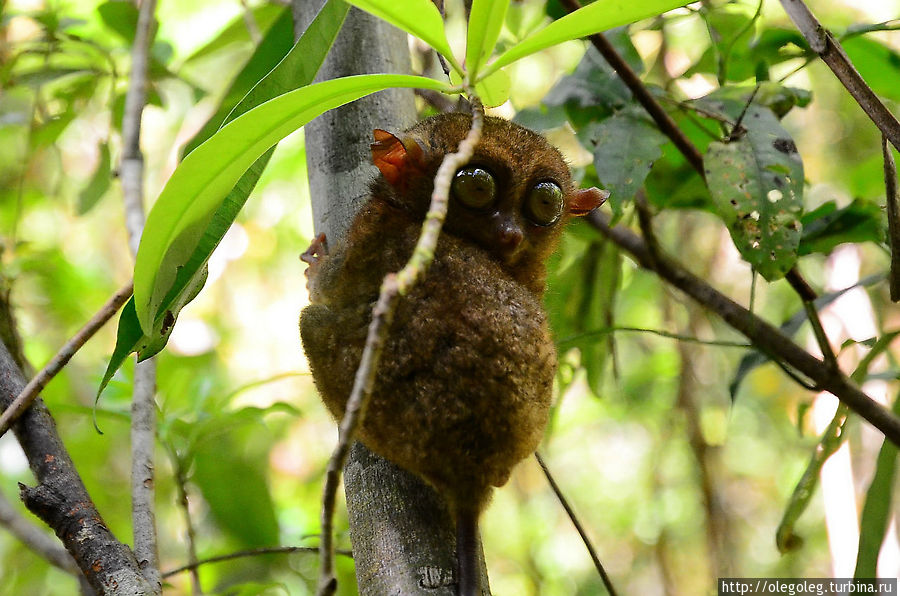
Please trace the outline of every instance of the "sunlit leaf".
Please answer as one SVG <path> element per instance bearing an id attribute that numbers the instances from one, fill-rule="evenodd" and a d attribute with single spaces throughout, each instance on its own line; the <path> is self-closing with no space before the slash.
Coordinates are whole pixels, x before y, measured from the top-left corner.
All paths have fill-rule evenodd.
<path id="1" fill-rule="evenodd" d="M 183 154 L 188 154 L 211 136 L 226 122 L 226 118 L 238 103 L 243 99 L 254 85 L 269 74 L 291 50 L 294 45 L 293 22 L 290 11 L 285 8 L 275 22 L 268 30 L 253 53 L 235 77 L 225 94 L 216 111 L 204 125 L 184 147 Z M 287 86 L 274 96 L 307 83 L 302 83 L 295 86 Z M 336 2 L 329 2 L 326 7 L 333 6 Z M 246 26 L 241 22 L 242 27 L 246 32 Z"/>
<path id="2" fill-rule="evenodd" d="M 496 72 L 487 78 L 476 84 L 475 88 L 475 92 L 482 102 L 483 106 L 487 108 L 499 106 L 506 102 L 509 98 L 511 83 L 510 77 L 506 72 L 501 70 Z M 462 77 L 454 71 L 451 71 L 450 76 L 451 83 L 455 85 L 462 85 Z"/>
<path id="3" fill-rule="evenodd" d="M 636 2 L 632 0 L 598 0 L 557 20 L 508 49 L 482 71 L 480 76 L 484 77 L 509 64 L 526 56 L 566 41 L 583 37 L 660 14 L 689 3 L 682 0 L 647 0 L 643 2 Z"/>
<path id="4" fill-rule="evenodd" d="M 472 4 L 468 22 L 466 56 L 466 67 L 471 76 L 476 76 L 481 66 L 490 55 L 500 34 L 509 4 L 509 0 L 475 0 Z"/>
<path id="5" fill-rule="evenodd" d="M 382 19 L 404 31 L 424 41 L 444 56 L 455 70 L 462 72 L 462 69 L 454 57 L 446 36 L 443 19 L 440 13 L 431 0 L 346 0 L 351 4 Z"/>
<path id="6" fill-rule="evenodd" d="M 244 15 L 242 14 L 237 16 L 211 40 L 196 50 L 183 61 L 187 63 L 209 56 L 233 44 L 250 42 L 251 38 Z M 290 15 L 290 11 L 287 7 L 272 3 L 264 3 L 251 10 L 252 19 L 260 31 L 267 35 L 279 20 L 283 18 L 285 14 Z"/>
<path id="7" fill-rule="evenodd" d="M 195 251 L 213 217 L 235 184 L 249 167 L 274 144 L 320 114 L 374 92 L 392 87 L 416 87 L 440 91 L 449 89 L 447 85 L 428 78 L 406 75 L 375 74 L 355 76 L 326 81 L 283 94 L 253 109 L 231 122 L 186 157 L 170 178 L 149 214 L 135 264 L 135 295 L 137 316 L 145 332 L 151 332 L 154 320 L 164 299 L 170 292 L 179 270 Z"/>
<path id="8" fill-rule="evenodd" d="M 98 392 L 98 396 L 129 353 L 137 352 L 139 359 L 146 359 L 161 350 L 166 343 L 181 309 L 197 295 L 206 281 L 206 262 L 240 211 L 263 171 L 274 149 L 269 149 L 242 175 L 214 214 L 198 242 L 195 250 L 178 269 L 174 282 L 154 316 L 152 329 L 144 334 L 137 320 L 133 302 L 124 310 L 120 319 L 116 347 Z M 229 106 L 230 113 L 222 117 L 226 122 L 280 93 L 311 82 L 340 28 L 347 11 L 346 5 L 339 0 L 329 0 L 285 58 L 250 90 L 236 106 Z M 259 52 L 268 51 L 261 42 Z"/>

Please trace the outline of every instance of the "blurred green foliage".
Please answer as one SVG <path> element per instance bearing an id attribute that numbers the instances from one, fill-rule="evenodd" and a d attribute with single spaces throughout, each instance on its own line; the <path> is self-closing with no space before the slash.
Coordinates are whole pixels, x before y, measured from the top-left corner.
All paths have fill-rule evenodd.
<path id="1" fill-rule="evenodd" d="M 830 557 L 820 489 L 813 494 L 809 512 L 792 520 L 804 547 L 781 556 L 774 535 L 816 443 L 811 393 L 748 349 L 685 342 L 633 329 L 648 329 L 708 340 L 742 341 L 731 329 L 645 272 L 581 221 L 569 230 L 551 264 L 547 304 L 560 350 L 559 395 L 542 452 L 592 536 L 608 571 L 623 594 L 711 594 L 716 576 L 825 576 L 855 568 Z M 187 494 L 200 558 L 261 546 L 315 545 L 322 473 L 337 432 L 318 401 L 299 345 L 295 320 L 307 297 L 298 256 L 312 237 L 302 133 L 280 143 L 241 214 L 211 261 L 209 282 L 196 301 L 185 308 L 159 363 L 158 517 L 163 571 L 186 563 L 185 512 L 179 501 L 179 479 Z M 27 358 L 38 367 L 131 275 L 116 168 L 121 151 L 120 127 L 135 12 L 129 2 L 8 2 L 0 20 L 0 227 L 3 277 L 9 282 Z M 786 131 L 802 157 L 805 176 L 796 263 L 815 287 L 835 290 L 872 275 L 855 296 L 873 309 L 865 324 L 879 337 L 899 324 L 887 296 L 880 135 L 822 64 L 817 63 L 780 8 L 743 0 L 706 2 L 608 35 L 701 152 L 733 135 L 744 101 L 718 108 L 709 95 L 745 98 L 759 84 L 753 107 Z M 799 301 L 784 281 L 758 281 L 735 249 L 713 196 L 672 144 L 655 132 L 615 73 L 583 42 L 570 42 L 513 66 L 511 100 L 498 112 L 545 131 L 565 150 L 580 180 L 614 189 L 612 208 L 621 225 L 634 225 L 632 197 L 641 187 L 658 215 L 654 221 L 661 246 L 723 291 L 805 342 L 808 331 Z M 142 140 L 148 198 L 157 195 L 187 141 L 241 99 L 228 90 L 244 89 L 284 55 L 292 42 L 283 6 L 257 2 L 245 16 L 239 3 L 161 1 Z M 482 524 L 493 593 L 559 595 L 603 593 L 589 558 L 533 461 L 526 461 L 497 495 Z M 111 381 L 96 412 L 102 436 L 91 425 L 93 399 L 116 339 L 111 325 L 90 342 L 42 394 L 97 506 L 119 539 L 130 543 L 129 442 L 130 361 Z M 897 32 L 878 3 L 814 5 L 821 20 L 834 28 L 863 75 L 896 114 L 900 98 Z M 314 588 L 315 554 L 253 556 L 201 567 L 200 578 L 209 594 L 306 594 Z M 842 436 L 851 449 L 858 495 L 872 485 L 863 525 L 868 570 L 892 500 L 894 453 L 852 416 Z M 74 594 L 76 583 L 0 530 L 0 575 L 4 594 Z M 561 9 L 528 0 L 510 5 L 499 47 L 509 46 Z M 15 482 L 33 482 L 12 436 L 0 438 L 0 493 L 18 507 Z M 897 380 L 896 347 L 887 346 L 883 362 L 869 371 L 882 379 Z M 338 558 L 340 594 L 355 594 L 352 561 Z M 835 253 L 856 255 L 858 262 L 834 288 Z M 186 573 L 168 578 L 166 594 L 191 593 Z M 841 362 L 851 371 L 863 344 L 850 342 L 840 351 Z M 345 515 L 338 515 L 339 547 L 349 547 Z M 786 174 L 764 162 L 763 173 Z M 426 52 L 413 61 L 426 70 Z"/>

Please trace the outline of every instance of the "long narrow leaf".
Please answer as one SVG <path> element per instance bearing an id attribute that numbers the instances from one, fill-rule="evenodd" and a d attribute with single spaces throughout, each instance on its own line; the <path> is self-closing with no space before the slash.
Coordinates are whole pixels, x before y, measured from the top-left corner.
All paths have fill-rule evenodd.
<path id="1" fill-rule="evenodd" d="M 341 0 L 329 0 L 286 55 L 280 49 L 285 40 L 289 45 L 293 38 L 289 12 L 286 21 L 280 20 L 272 26 L 242 70 L 242 74 L 259 73 L 258 67 L 271 53 L 282 56 L 281 60 L 248 90 L 247 76 L 237 76 L 216 114 L 188 145 L 186 155 L 209 138 L 221 125 L 275 96 L 312 82 L 340 29 L 349 7 Z M 203 287 L 207 274 L 206 262 L 236 217 L 259 178 L 275 148 L 266 152 L 243 174 L 214 215 L 210 224 L 203 232 L 196 249 L 179 270 L 174 283 L 155 316 L 152 331 L 146 334 L 140 326 L 132 299 L 120 317 L 116 346 L 97 393 L 97 398 L 130 353 L 137 352 L 140 360 L 150 357 L 164 347 L 182 307 L 192 300 Z"/>
<path id="2" fill-rule="evenodd" d="M 431 0 L 346 0 L 351 4 L 382 19 L 404 31 L 424 41 L 444 56 L 455 70 L 462 72 L 462 68 L 455 59 L 446 37 L 443 18 Z"/>
<path id="3" fill-rule="evenodd" d="M 471 77 L 476 77 L 481 66 L 491 54 L 499 36 L 509 4 L 509 0 L 473 0 L 469 18 L 467 36 L 466 59 L 466 67 Z"/>
<path id="4" fill-rule="evenodd" d="M 878 556 L 887 531 L 892 511 L 892 499 L 898 449 L 889 439 L 884 440 L 877 459 L 876 471 L 867 491 L 860 523 L 860 536 L 856 565 L 854 578 L 876 578 Z M 900 395 L 893 404 L 893 413 L 900 415 Z"/>
<path id="5" fill-rule="evenodd" d="M 428 78 L 406 75 L 375 74 L 354 76 L 322 82 L 281 95 L 253 109 L 231 122 L 187 156 L 171 177 L 148 215 L 146 227 L 136 259 L 135 272 L 135 293 L 136 311 L 143 330 L 149 334 L 164 298 L 169 294 L 179 270 L 192 255 L 212 218 L 240 177 L 267 149 L 292 132 L 326 111 L 345 104 L 377 91 L 392 87 L 424 88 L 439 91 L 448 91 L 450 86 Z"/>
<path id="6" fill-rule="evenodd" d="M 666 11 L 691 3 L 684 0 L 645 0 L 641 2 L 633 0 L 598 0 L 557 20 L 508 49 L 479 74 L 479 78 L 483 78 L 503 67 L 526 56 L 565 41 L 579 38 L 661 14 Z"/>

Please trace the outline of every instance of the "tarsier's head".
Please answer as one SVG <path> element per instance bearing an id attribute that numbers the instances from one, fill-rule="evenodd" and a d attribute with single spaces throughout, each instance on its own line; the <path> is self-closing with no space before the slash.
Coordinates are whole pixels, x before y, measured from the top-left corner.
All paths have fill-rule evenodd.
<path id="1" fill-rule="evenodd" d="M 451 185 L 450 198 L 444 230 L 448 233 L 479 245 L 509 268 L 526 267 L 542 262 L 554 248 L 564 223 L 573 216 L 585 215 L 604 201 L 608 193 L 595 189 L 573 189 L 569 170 L 560 152 L 539 135 L 510 121 L 486 116 L 481 140 L 468 164 L 457 170 Z M 372 146 L 373 161 L 383 175 L 376 183 L 378 194 L 391 203 L 423 217 L 430 204 L 434 177 L 445 154 L 454 151 L 471 127 L 471 115 L 455 113 L 427 118 L 399 136 L 380 130 L 375 130 L 375 142 Z"/>

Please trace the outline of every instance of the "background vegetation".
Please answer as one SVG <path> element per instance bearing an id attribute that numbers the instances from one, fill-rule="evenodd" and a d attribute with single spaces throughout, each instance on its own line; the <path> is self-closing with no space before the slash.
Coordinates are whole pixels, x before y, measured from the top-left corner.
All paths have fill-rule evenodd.
<path id="1" fill-rule="evenodd" d="M 654 275 L 639 269 L 586 224 L 572 228 L 553 264 L 548 304 L 560 346 L 566 349 L 559 398 L 542 453 L 586 527 L 621 594 L 700 594 L 713 590 L 715 576 L 853 576 L 859 513 L 876 466 L 882 435 L 851 417 L 846 434 L 849 437 L 823 474 L 808 511 L 795 522 L 801 546 L 783 554 L 776 548 L 776 529 L 834 407 L 769 364 L 741 367 L 748 350 L 708 342 L 745 340 Z M 295 322 L 307 298 L 299 255 L 312 236 L 302 131 L 280 144 L 237 222 L 210 261 L 210 276 L 204 291 L 181 313 L 167 349 L 159 355 L 157 497 L 163 571 L 187 561 L 185 509 L 181 506 L 183 488 L 199 558 L 270 545 L 315 546 L 323 471 L 336 437 L 335 426 L 319 403 L 306 367 Z M 9 2 L 0 21 L 0 236 L 4 279 L 28 360 L 39 367 L 131 276 L 120 186 L 114 176 L 121 151 L 120 127 L 136 11 L 126 2 Z M 822 63 L 814 59 L 777 2 L 703 2 L 609 37 L 644 80 L 684 100 L 706 96 L 719 86 L 740 110 L 758 81 L 758 100 L 784 116 L 781 123 L 796 143 L 806 172 L 800 269 L 815 288 L 837 291 L 864 280 L 827 306 L 821 316 L 834 345 L 864 342 L 900 326 L 885 279 L 891 255 L 886 250 L 881 135 Z M 627 106 L 629 94 L 584 41 L 567 42 L 510 66 L 511 99 L 494 111 L 541 129 L 559 143 L 576 169 L 589 184 L 601 181 L 629 199 L 629 181 L 602 170 L 613 157 L 594 149 L 625 144 L 634 130 L 644 129 L 626 155 L 638 156 L 637 172 L 655 162 L 645 184 L 659 242 L 694 271 L 777 326 L 804 310 L 796 294 L 784 280 L 766 283 L 741 258 L 700 180 L 671 145 Z M 226 91 L 255 49 L 268 42 L 274 57 L 292 43 L 289 10 L 276 3 L 161 1 L 143 123 L 147 197 L 156 197 L 188 141 L 227 98 Z M 498 493 L 483 522 L 484 544 L 494 594 L 602 594 L 601 581 L 574 530 L 534 461 L 526 461 Z M 91 424 L 94 396 L 115 343 L 115 328 L 110 324 L 42 392 L 92 497 L 116 536 L 130 537 L 128 423 L 133 367 L 129 361 L 108 386 L 95 412 L 102 435 Z M 868 83 L 896 114 L 900 85 L 899 3 L 811 2 L 811 7 L 843 43 Z M 200 579 L 208 593 L 306 593 L 315 588 L 316 555 L 313 552 L 245 558 L 201 567 Z M 69 594 L 76 590 L 76 580 L 24 549 L 13 536 L 0 531 L 0 593 Z M 738 113 L 697 101 L 689 110 L 665 104 L 692 139 L 703 148 L 729 130 Z M 23 513 L 15 482 L 33 482 L 17 443 L 9 434 L 0 439 L 0 495 Z M 500 44 L 511 44 L 563 9 L 530 0 L 510 4 Z M 870 369 L 867 392 L 889 404 L 897 389 L 896 347 L 888 348 Z M 892 577 L 900 569 L 895 520 L 892 519 L 878 575 Z M 458 55 L 463 55 L 464 22 L 458 5 L 448 2 L 449 30 Z M 440 76 L 432 52 L 412 41 L 415 71 Z M 865 351 L 864 343 L 845 344 L 839 362 L 851 371 Z M 338 558 L 340 593 L 354 593 L 351 561 Z M 610 205 L 625 226 L 637 221 L 629 200 Z M 167 594 L 191 593 L 187 574 L 170 576 Z M 806 324 L 795 329 L 800 345 L 815 345 Z M 704 340 L 696 343 L 640 331 L 642 328 Z M 890 480 L 878 498 L 891 504 Z M 349 547 L 349 537 L 339 533 L 338 546 Z"/>

